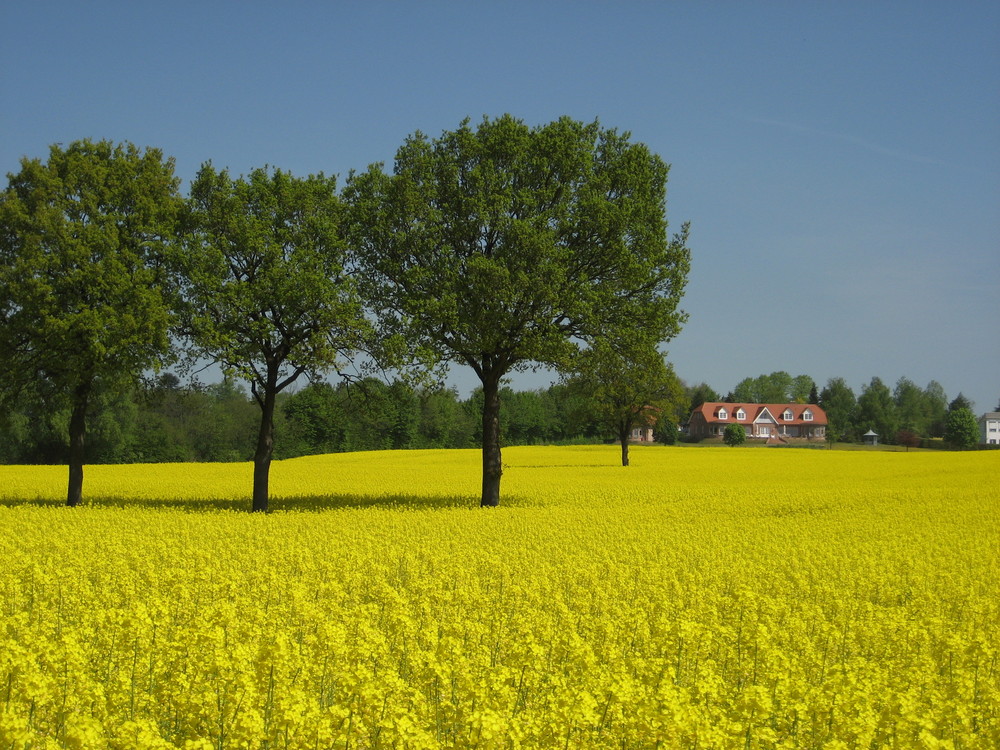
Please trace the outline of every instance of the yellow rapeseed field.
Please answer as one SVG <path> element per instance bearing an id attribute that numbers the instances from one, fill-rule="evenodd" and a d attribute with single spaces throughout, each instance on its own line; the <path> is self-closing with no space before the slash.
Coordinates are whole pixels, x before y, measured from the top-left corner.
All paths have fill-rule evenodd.
<path id="1" fill-rule="evenodd" d="M 61 508 L 67 471 L 62 467 L 0 467 L 0 748 L 786 748 L 1000 748 L 1000 453 L 879 453 L 759 449 L 635 447 L 630 468 L 618 467 L 616 447 L 507 448 L 502 508 L 477 508 L 480 460 L 476 451 L 415 451 L 319 456 L 273 464 L 271 515 L 249 514 L 250 465 L 88 466 L 84 508 Z"/>

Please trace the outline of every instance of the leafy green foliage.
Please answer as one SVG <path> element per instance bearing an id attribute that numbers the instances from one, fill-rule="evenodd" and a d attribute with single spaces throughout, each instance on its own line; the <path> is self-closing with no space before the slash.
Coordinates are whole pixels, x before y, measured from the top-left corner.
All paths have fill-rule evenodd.
<path id="1" fill-rule="evenodd" d="M 849 387 L 844 379 L 839 377 L 830 379 L 820 395 L 819 403 L 827 415 L 828 423 L 826 434 L 828 441 L 833 442 L 844 439 L 857 439 L 858 434 L 855 425 L 857 400 L 853 390 Z"/>
<path id="2" fill-rule="evenodd" d="M 979 431 L 977 419 L 969 408 L 960 407 L 949 411 L 947 419 L 944 437 L 946 443 L 956 449 L 968 449 L 976 447 L 979 441 Z"/>
<path id="3" fill-rule="evenodd" d="M 163 254 L 173 237 L 182 203 L 172 165 L 157 148 L 140 151 L 135 145 L 85 140 L 51 148 L 48 160 L 24 159 L 0 198 L 0 349 L 4 354 L 0 368 L 0 383 L 9 396 L 31 386 L 51 411 L 68 407 L 70 440 L 68 504 L 75 505 L 82 500 L 84 438 L 91 401 L 99 392 L 120 390 L 136 380 L 144 370 L 158 366 L 170 355 L 168 332 L 171 313 L 164 285 Z"/>
<path id="4" fill-rule="evenodd" d="M 665 362 L 662 354 L 653 347 L 635 349 L 615 346 L 611 341 L 599 339 L 589 348 L 578 355 L 572 373 L 572 382 L 594 402 L 601 419 L 611 430 L 621 445 L 623 465 L 628 465 L 628 444 L 634 427 L 650 427 L 656 424 L 662 415 L 674 413 L 677 405 L 686 401 L 682 385 L 670 366 Z"/>
<path id="5" fill-rule="evenodd" d="M 366 330 L 353 280 L 347 273 L 347 247 L 340 233 L 342 210 L 333 179 L 321 175 L 300 179 L 279 170 L 256 169 L 245 178 L 232 179 L 226 170 L 217 171 L 209 164 L 202 167 L 191 187 L 190 229 L 183 251 L 177 257 L 184 295 L 183 328 L 198 353 L 218 361 L 227 373 L 247 381 L 259 399 L 270 385 L 280 391 L 303 374 L 315 375 L 336 366 L 339 356 L 360 347 L 362 333 Z"/>
<path id="6" fill-rule="evenodd" d="M 225 372 L 249 382 L 253 396 L 261 406 L 261 422 L 255 458 L 253 510 L 267 509 L 267 476 L 273 449 L 273 423 L 276 395 L 304 374 L 313 376 L 337 367 L 338 357 L 361 348 L 368 328 L 348 265 L 347 246 L 341 234 L 342 209 L 333 180 L 320 175 L 301 179 L 279 170 L 256 169 L 246 178 L 231 179 L 226 170 L 218 171 L 206 163 L 191 186 L 189 229 L 183 252 L 175 258 L 183 292 L 182 329 L 198 354 L 219 362 Z"/>
<path id="7" fill-rule="evenodd" d="M 506 373 L 539 363 L 566 368 L 583 342 L 629 335 L 657 343 L 677 333 L 685 317 L 677 308 L 689 267 L 686 230 L 668 242 L 664 215 L 667 166 L 643 145 L 630 142 L 629 135 L 564 118 L 535 129 L 508 115 L 472 127 L 469 121 L 433 140 L 416 132 L 398 149 L 392 176 L 378 164 L 350 177 L 345 195 L 352 208 L 352 236 L 360 255 L 366 294 L 376 307 L 383 330 L 436 353 L 441 360 L 471 366 L 483 384 L 484 505 L 499 503 L 500 461 L 499 386 Z"/>
<path id="8" fill-rule="evenodd" d="M 731 447 L 736 447 L 744 444 L 746 440 L 746 431 L 742 424 L 733 423 L 726 426 L 723 436 L 723 440 L 725 444 Z"/>
<path id="9" fill-rule="evenodd" d="M 746 378 L 738 383 L 733 393 L 733 399 L 737 402 L 760 403 L 816 403 L 809 399 L 815 388 L 814 381 L 809 376 L 803 375 L 793 377 L 784 371 L 777 371 L 767 375 L 763 374 L 755 378 Z"/>
<path id="10" fill-rule="evenodd" d="M 892 439 L 897 433 L 899 426 L 895 402 L 889 389 L 880 378 L 874 377 L 864 388 L 857 401 L 856 423 L 861 433 L 871 429 L 879 435 L 881 440 L 887 441 Z"/>

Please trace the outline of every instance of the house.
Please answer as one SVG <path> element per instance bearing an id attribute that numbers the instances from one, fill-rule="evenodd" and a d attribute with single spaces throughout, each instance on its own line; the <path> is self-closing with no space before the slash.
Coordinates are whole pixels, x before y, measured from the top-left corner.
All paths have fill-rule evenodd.
<path id="1" fill-rule="evenodd" d="M 824 439 L 828 417 L 818 405 L 793 403 L 783 404 L 769 404 L 706 402 L 694 410 L 689 421 L 688 432 L 693 439 L 721 437 L 727 425 L 736 423 L 743 425 L 748 438 L 764 439 L 775 442 L 785 442 L 789 439 L 805 440 Z"/>
<path id="2" fill-rule="evenodd" d="M 629 437 L 629 442 L 654 442 L 654 428 L 660 416 L 661 409 L 651 406 L 646 406 L 636 418 L 637 423 L 631 430 Z"/>
<path id="3" fill-rule="evenodd" d="M 1000 444 L 1000 412 L 990 412 L 982 415 L 978 421 L 980 433 L 980 443 L 985 445 L 996 444 Z"/>

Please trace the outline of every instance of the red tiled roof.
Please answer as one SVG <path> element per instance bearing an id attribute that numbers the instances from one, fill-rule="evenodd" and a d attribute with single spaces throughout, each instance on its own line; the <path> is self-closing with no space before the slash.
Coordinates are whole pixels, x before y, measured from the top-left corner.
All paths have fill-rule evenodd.
<path id="1" fill-rule="evenodd" d="M 823 409 L 816 405 L 792 403 L 786 404 L 771 404 L 706 402 L 692 412 L 692 417 L 700 412 L 706 423 L 726 424 L 735 423 L 746 425 L 753 424 L 765 410 L 773 417 L 777 424 L 796 425 L 827 425 L 827 417 Z M 813 420 L 802 419 L 806 410 L 812 411 Z M 743 419 L 736 419 L 736 413 L 742 408 L 746 415 Z M 726 418 L 719 418 L 720 409 L 726 409 Z M 791 410 L 791 419 L 784 419 L 785 412 Z"/>

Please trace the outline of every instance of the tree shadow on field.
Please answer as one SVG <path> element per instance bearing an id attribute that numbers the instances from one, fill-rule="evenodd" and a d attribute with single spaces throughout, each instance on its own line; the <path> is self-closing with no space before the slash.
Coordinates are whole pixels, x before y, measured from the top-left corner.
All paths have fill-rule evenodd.
<path id="1" fill-rule="evenodd" d="M 321 512 L 333 510 L 359 509 L 424 510 L 430 509 L 479 508 L 479 498 L 466 495 L 423 496 L 400 494 L 391 494 L 372 496 L 341 495 L 307 495 L 269 498 L 269 512 Z M 214 512 L 225 511 L 250 512 L 252 499 L 248 496 L 235 498 L 138 498 L 119 496 L 85 497 L 80 508 L 118 508 L 163 509 L 193 512 Z M 43 498 L 26 499 L 0 498 L 0 507 L 66 507 L 65 501 Z"/>

